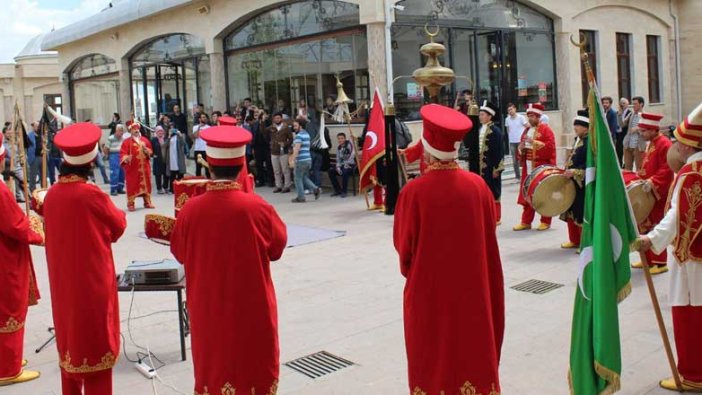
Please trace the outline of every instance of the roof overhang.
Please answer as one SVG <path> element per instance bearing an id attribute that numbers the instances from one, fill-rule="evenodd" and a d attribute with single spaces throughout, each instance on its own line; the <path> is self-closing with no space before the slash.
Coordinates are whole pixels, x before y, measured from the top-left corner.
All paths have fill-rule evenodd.
<path id="1" fill-rule="evenodd" d="M 55 50 L 62 46 L 70 43 L 140 19 L 155 15 L 172 8 L 183 6 L 196 1 L 197 0 L 127 0 L 129 1 L 114 2 L 112 6 L 105 9 L 95 15 L 47 34 L 42 43 L 41 49 L 44 51 Z"/>

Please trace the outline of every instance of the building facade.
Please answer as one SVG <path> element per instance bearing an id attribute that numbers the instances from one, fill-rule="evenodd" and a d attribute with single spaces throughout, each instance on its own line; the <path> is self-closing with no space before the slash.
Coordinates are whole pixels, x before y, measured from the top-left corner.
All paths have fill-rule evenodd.
<path id="1" fill-rule="evenodd" d="M 41 51 L 41 44 L 45 35 L 39 35 L 30 40 L 23 49 L 14 59 L 15 63 L 0 64 L 0 123 L 12 122 L 14 118 L 14 109 L 15 103 L 19 106 L 20 112 L 26 123 L 40 119 L 43 109 L 43 104 L 47 103 L 60 113 L 63 109 L 62 84 L 59 79 L 60 71 L 58 64 L 58 53 L 51 51 Z"/>
<path id="2" fill-rule="evenodd" d="M 456 93 L 468 88 L 480 99 L 488 99 L 503 108 L 510 102 L 521 106 L 537 100 L 545 104 L 560 145 L 568 145 L 573 115 L 584 105 L 585 85 L 579 51 L 570 41 L 571 36 L 587 38 L 586 47 L 603 95 L 618 97 L 644 96 L 647 110 L 664 114 L 666 123 L 676 123 L 702 98 L 702 83 L 693 81 L 699 66 L 691 62 L 699 42 L 695 41 L 702 5 L 693 0 L 610 0 L 585 0 L 574 2 L 551 0 L 407 0 L 396 2 L 389 33 L 393 78 L 386 77 L 386 9 L 384 0 L 260 0 L 256 2 L 237 0 L 114 0 L 111 6 L 93 17 L 50 33 L 43 41 L 42 49 L 57 51 L 65 112 L 79 120 L 90 119 L 102 125 L 109 123 L 113 111 L 125 117 L 132 112 L 145 123 L 153 125 L 161 113 L 170 112 L 176 103 L 188 114 L 197 103 L 202 103 L 206 111 L 230 109 L 247 97 L 269 109 L 293 111 L 301 98 L 321 109 L 336 96 L 337 75 L 357 108 L 369 100 L 376 86 L 385 95 L 391 79 L 398 116 L 410 122 L 418 119 L 418 110 L 425 99 L 421 88 L 408 76 L 425 62 L 418 48 L 428 41 L 425 27 L 440 30 L 435 40 L 449 48 L 441 62 L 455 70 L 457 81 L 443 91 L 440 102 L 453 106 Z M 363 122 L 362 110 L 354 121 Z"/>

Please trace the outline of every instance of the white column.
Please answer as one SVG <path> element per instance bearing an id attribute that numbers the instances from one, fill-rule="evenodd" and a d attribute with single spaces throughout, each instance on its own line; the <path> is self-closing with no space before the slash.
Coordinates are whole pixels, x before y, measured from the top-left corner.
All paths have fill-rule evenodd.
<path id="1" fill-rule="evenodd" d="M 385 22 L 375 22 L 367 24 L 368 60 L 368 68 L 371 79 L 370 84 L 372 92 L 378 86 L 381 96 L 385 102 L 387 95 L 387 82 L 386 61 L 392 61 L 385 58 Z"/>
<path id="2" fill-rule="evenodd" d="M 211 84 L 211 91 L 212 109 L 223 111 L 227 110 L 226 103 L 226 90 L 227 88 L 225 82 L 226 81 L 224 63 L 224 57 L 222 52 L 209 53 L 210 74 Z"/>

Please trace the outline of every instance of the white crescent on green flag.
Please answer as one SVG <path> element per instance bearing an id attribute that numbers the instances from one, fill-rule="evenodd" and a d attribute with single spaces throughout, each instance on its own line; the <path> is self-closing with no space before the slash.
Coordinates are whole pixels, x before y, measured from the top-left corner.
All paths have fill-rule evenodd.
<path id="1" fill-rule="evenodd" d="M 631 292 L 629 257 L 629 247 L 638 235 L 615 150 L 605 118 L 597 88 L 593 81 L 588 98 L 590 121 L 585 188 L 585 201 L 578 282 L 575 300 L 572 327 L 569 380 L 572 395 L 612 394 L 620 389 L 620 376 L 622 368 L 618 313 L 618 304 Z"/>

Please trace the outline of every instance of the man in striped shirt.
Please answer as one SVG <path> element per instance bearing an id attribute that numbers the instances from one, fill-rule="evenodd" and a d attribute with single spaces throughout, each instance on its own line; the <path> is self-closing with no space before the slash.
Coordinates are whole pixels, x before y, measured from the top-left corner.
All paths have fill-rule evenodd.
<path id="1" fill-rule="evenodd" d="M 310 135 L 305 129 L 307 122 L 304 118 L 298 118 L 293 123 L 293 128 L 296 134 L 293 143 L 293 153 L 289 160 L 290 167 L 294 168 L 294 181 L 297 197 L 291 200 L 294 203 L 301 203 L 306 201 L 305 196 L 305 188 L 314 191 L 315 200 L 317 200 L 322 190 L 311 181 L 309 174 L 312 164 L 312 159 L 310 151 Z"/>

